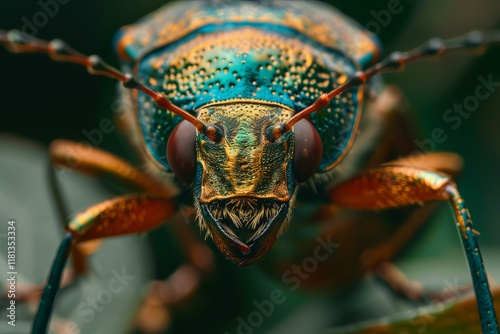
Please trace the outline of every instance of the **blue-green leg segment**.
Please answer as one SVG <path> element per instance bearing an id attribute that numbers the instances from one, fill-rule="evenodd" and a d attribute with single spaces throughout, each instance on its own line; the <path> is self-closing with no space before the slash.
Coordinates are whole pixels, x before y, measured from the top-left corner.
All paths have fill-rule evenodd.
<path id="1" fill-rule="evenodd" d="M 449 175 L 436 171 L 445 166 L 435 154 L 427 154 L 417 158 L 402 159 L 390 164 L 385 164 L 367 171 L 338 185 L 331 193 L 332 202 L 342 206 L 357 209 L 386 209 L 418 204 L 432 200 L 446 200 L 451 204 L 470 270 L 477 301 L 480 320 L 483 334 L 499 334 L 499 330 L 492 297 L 486 275 L 485 269 L 478 245 L 474 234 L 478 233 L 473 229 L 470 214 L 454 183 Z M 425 169 L 432 165 L 434 169 Z"/>
<path id="2" fill-rule="evenodd" d="M 70 253 L 73 238 L 70 233 L 66 233 L 59 247 L 51 269 L 48 281 L 41 298 L 38 310 L 34 322 L 32 330 L 32 334 L 46 334 L 52 311 L 55 298 L 60 286 L 61 277 Z"/>
<path id="3" fill-rule="evenodd" d="M 472 221 L 469 211 L 466 207 L 463 199 L 458 192 L 456 188 L 452 186 L 447 186 L 447 193 L 451 196 L 450 200 L 457 223 L 457 227 L 461 238 L 471 274 L 477 301 L 481 324 L 483 334 L 499 334 L 498 324 L 491 294 L 484 265 L 478 244 L 475 238 L 475 232 L 472 226 Z"/>

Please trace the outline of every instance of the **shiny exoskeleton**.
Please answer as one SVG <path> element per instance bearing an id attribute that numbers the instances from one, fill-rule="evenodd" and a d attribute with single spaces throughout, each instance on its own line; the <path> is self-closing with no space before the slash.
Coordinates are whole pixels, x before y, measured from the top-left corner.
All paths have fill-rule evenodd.
<path id="1" fill-rule="evenodd" d="M 375 77 L 379 73 L 400 69 L 408 62 L 455 51 L 474 49 L 500 41 L 499 33 L 485 35 L 476 32 L 452 41 L 432 40 L 411 52 L 393 54 L 379 62 L 379 49 L 373 36 L 332 7 L 312 1 L 185 1 L 163 7 L 137 23 L 123 28 L 116 37 L 115 44 L 123 70 L 114 69 L 95 56 L 86 57 L 60 41 L 46 42 L 14 32 L 0 33 L 0 42 L 14 52 L 43 52 L 58 60 L 85 65 L 92 74 L 106 75 L 124 83 L 122 96 L 126 106 L 126 128 L 153 177 L 106 152 L 95 149 L 76 166 L 69 165 L 76 143 L 59 141 L 52 144 L 51 153 L 54 163 L 86 172 L 110 174 L 127 185 L 142 189 L 144 193 L 123 196 L 100 203 L 84 211 L 69 221 L 68 232 L 54 265 L 33 330 L 43 331 L 48 321 L 68 249 L 79 242 L 118 235 L 145 231 L 169 220 L 181 204 L 194 207 L 200 229 L 208 235 L 224 255 L 241 266 L 248 265 L 269 254 L 266 265 L 269 272 L 282 277 L 283 282 L 293 282 L 286 270 L 298 258 L 315 249 L 310 241 L 322 237 L 330 244 L 340 243 L 344 245 L 308 278 L 307 285 L 338 287 L 390 260 L 423 224 L 432 210 L 431 206 L 398 209 L 432 200 L 446 200 L 451 202 L 472 275 L 484 333 L 499 333 L 493 304 L 470 216 L 452 178 L 460 170 L 461 162 L 457 155 L 431 153 L 415 156 L 411 133 L 407 128 L 399 91 L 392 87 L 384 88 Z M 268 252 L 290 224 L 311 227 L 301 236 L 302 246 L 290 246 L 287 254 Z M 396 209 L 376 214 L 352 210 Z M 367 96 L 369 103 L 362 109 L 362 102 Z"/>
<path id="2" fill-rule="evenodd" d="M 295 129 L 275 139 L 269 127 L 284 122 L 297 112 L 310 105 L 323 93 L 333 90 L 356 72 L 374 62 L 378 56 L 376 42 L 349 19 L 331 7 L 319 3 L 312 6 L 304 2 L 278 2 L 269 3 L 240 2 L 235 4 L 202 2 L 181 3 L 164 7 L 136 24 L 123 28 L 117 36 L 116 45 L 126 71 L 131 71 L 137 79 L 155 90 L 164 92 L 171 101 L 207 124 L 214 124 L 221 132 L 221 138 L 214 142 L 203 134 L 185 127 L 180 131 L 173 130 L 183 120 L 173 112 L 159 109 L 147 96 L 139 95 L 137 103 L 137 119 L 147 151 L 162 172 L 173 172 L 194 187 L 194 204 L 198 211 L 200 227 L 212 236 L 223 253 L 235 262 L 249 264 L 263 256 L 288 224 L 298 191 L 298 183 L 317 173 L 315 180 L 322 186 L 331 179 L 332 169 L 346 154 L 352 142 L 359 120 L 363 89 L 354 87 L 344 94 L 333 99 L 327 107 L 317 111 Z M 175 143 L 179 132 L 183 137 L 180 148 Z M 305 140 L 311 147 L 293 148 Z M 192 135 L 185 139 L 187 131 Z"/>

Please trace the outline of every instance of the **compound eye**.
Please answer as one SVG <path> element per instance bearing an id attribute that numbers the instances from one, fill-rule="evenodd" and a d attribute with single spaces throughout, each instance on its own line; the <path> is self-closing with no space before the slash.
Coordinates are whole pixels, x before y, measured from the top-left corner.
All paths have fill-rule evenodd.
<path id="1" fill-rule="evenodd" d="M 307 119 L 302 119 L 294 125 L 295 144 L 294 153 L 294 170 L 295 176 L 298 182 L 303 182 L 310 178 L 317 170 L 320 164 L 322 156 L 322 143 L 319 134 L 313 125 Z"/>
<path id="2" fill-rule="evenodd" d="M 170 136 L 167 145 L 167 158 L 169 165 L 174 173 L 179 179 L 187 184 L 191 184 L 194 179 L 196 168 L 196 150 L 195 146 L 196 136 L 196 128 L 192 124 L 185 120 L 183 120 L 175 127 Z"/>

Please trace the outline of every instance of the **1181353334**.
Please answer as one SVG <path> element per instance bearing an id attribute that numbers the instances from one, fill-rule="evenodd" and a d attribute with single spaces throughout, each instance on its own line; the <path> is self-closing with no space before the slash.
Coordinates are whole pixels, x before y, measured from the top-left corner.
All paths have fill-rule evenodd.
<path id="1" fill-rule="evenodd" d="M 77 3 L 64 0 L 39 1 L 34 9 L 24 8 L 16 26 L 0 31 L 0 44 L 32 67 L 6 65 L 13 58 L 3 51 L 3 100 L 15 101 L 1 113 L 15 112 L 3 126 L 8 132 L 38 133 L 43 140 L 52 139 L 48 151 L 20 138 L 5 135 L 1 137 L 2 223 L 6 226 L 5 268 L 6 331 L 30 327 L 33 333 L 161 332 L 246 333 L 499 333 L 495 309 L 500 293 L 484 268 L 495 268 L 495 247 L 491 246 L 492 261 L 483 261 L 477 239 L 495 240 L 494 215 L 483 214 L 475 226 L 459 188 L 464 159 L 459 154 L 442 152 L 458 140 L 455 150 L 484 166 L 470 180 L 485 179 L 492 191 L 466 192 L 478 203 L 488 200 L 494 208 L 498 148 L 489 135 L 498 116 L 486 113 L 487 106 L 494 104 L 500 82 L 495 60 L 486 69 L 471 59 L 493 59 L 500 40 L 494 3 L 482 6 L 452 5 L 458 12 L 452 21 L 443 16 L 431 5 L 392 0 L 353 9 L 366 15 L 357 22 L 329 3 L 310 1 L 183 1 L 164 4 L 139 21 L 123 26 L 111 41 L 120 66 L 82 49 L 76 44 L 48 37 L 45 31 Z M 457 238 L 433 237 L 441 220 L 457 230 L 470 275 L 466 282 L 447 269 L 461 255 L 460 249 L 438 256 L 441 244 Z M 425 38 L 400 41 L 409 51 L 382 51 L 383 34 L 399 32 L 406 23 L 410 35 L 419 14 L 428 17 Z M 107 114 L 80 115 L 72 110 L 102 94 L 91 86 L 118 81 L 118 92 L 106 94 Z M 80 83 L 71 72 L 61 74 L 55 87 L 36 56 L 28 53 L 46 54 L 64 69 L 106 77 Z M 52 93 L 50 99 L 65 99 L 66 114 L 55 111 L 56 122 L 37 108 L 58 109 L 48 102 L 46 108 L 35 95 L 44 89 Z M 410 253 L 431 252 L 430 261 L 402 271 L 394 263 Z M 82 13 L 69 17 L 77 34 L 89 34 L 85 27 L 107 15 Z M 73 140 L 51 138 L 52 127 L 67 131 Z M 414 130 L 422 110 L 424 136 Z M 485 129 L 472 134 L 469 128 L 482 120 Z M 106 149 L 106 141 L 118 133 L 114 148 Z M 439 209 L 443 200 L 449 203 L 453 215 Z M 412 109 L 402 93 L 408 84 Z M 477 10 L 482 31 L 473 30 Z M 93 123 L 79 123 L 79 117 L 94 119 Z M 66 125 L 74 115 L 76 130 Z M 445 38 L 432 37 L 432 32 L 441 31 Z M 424 287 L 413 278 L 425 277 Z M 448 30 L 461 33 L 454 38 Z"/>

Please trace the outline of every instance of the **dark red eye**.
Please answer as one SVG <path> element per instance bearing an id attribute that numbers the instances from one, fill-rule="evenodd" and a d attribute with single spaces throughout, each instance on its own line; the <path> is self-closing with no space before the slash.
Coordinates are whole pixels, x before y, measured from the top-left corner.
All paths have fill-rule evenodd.
<path id="1" fill-rule="evenodd" d="M 322 143 L 319 135 L 314 126 L 306 119 L 302 119 L 294 125 L 295 142 L 294 157 L 294 170 L 295 176 L 298 182 L 306 181 L 309 178 L 316 172 L 320 164 L 322 156 Z"/>
<path id="2" fill-rule="evenodd" d="M 195 175 L 196 165 L 196 150 L 195 146 L 196 134 L 196 128 L 192 124 L 185 120 L 179 123 L 174 129 L 171 134 L 167 144 L 167 158 L 169 165 L 174 173 L 179 179 L 188 184 L 192 183 Z"/>

